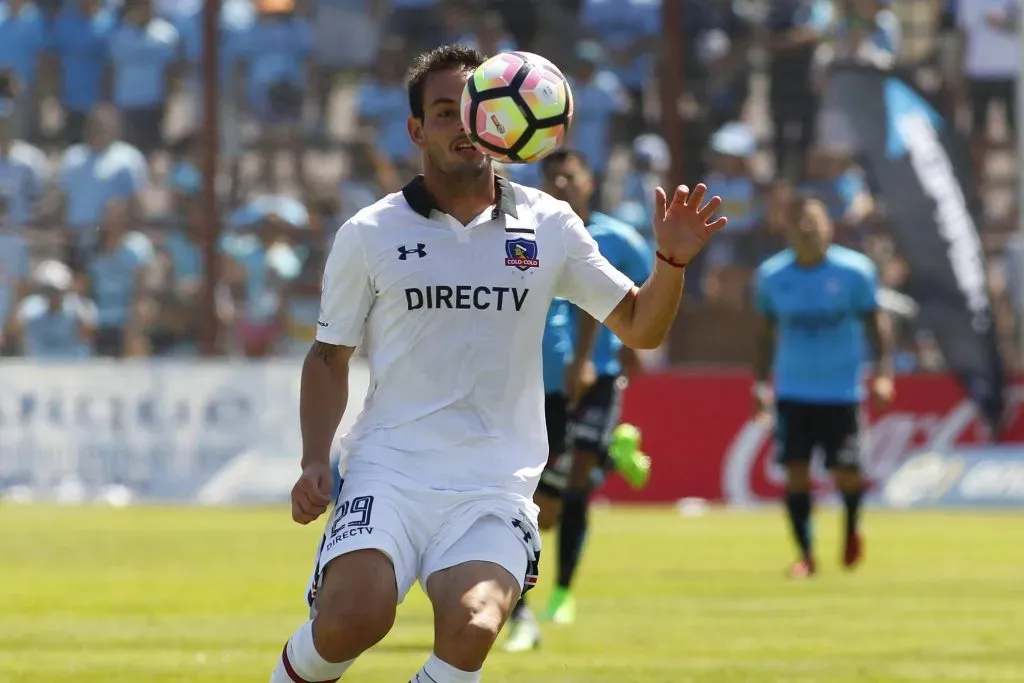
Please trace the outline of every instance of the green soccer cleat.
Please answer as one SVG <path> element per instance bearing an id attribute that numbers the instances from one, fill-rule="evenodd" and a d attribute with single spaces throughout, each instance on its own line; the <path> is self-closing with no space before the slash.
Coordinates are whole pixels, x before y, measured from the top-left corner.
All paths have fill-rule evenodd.
<path id="1" fill-rule="evenodd" d="M 638 490 L 644 488 L 649 481 L 650 473 L 650 458 L 639 449 L 641 437 L 641 431 L 632 424 L 620 424 L 614 431 L 608 453 L 617 469 L 632 488 Z"/>
<path id="2" fill-rule="evenodd" d="M 509 623 L 509 636 L 503 647 L 505 652 L 516 653 L 530 651 L 540 646 L 541 636 L 540 628 L 535 619 L 531 616 L 523 618 L 512 619 Z"/>
<path id="3" fill-rule="evenodd" d="M 547 608 L 544 614 L 544 620 L 563 625 L 571 624 L 575 622 L 576 618 L 576 605 L 575 600 L 567 588 L 556 587 L 553 591 L 549 600 Z"/>

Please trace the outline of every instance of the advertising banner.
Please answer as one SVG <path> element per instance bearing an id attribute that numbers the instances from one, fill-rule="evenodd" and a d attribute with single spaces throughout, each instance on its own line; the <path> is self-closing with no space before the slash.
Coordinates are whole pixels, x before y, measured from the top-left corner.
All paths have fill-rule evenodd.
<path id="1" fill-rule="evenodd" d="M 133 497 L 147 500 L 219 503 L 250 499 L 285 499 L 298 472 L 300 437 L 298 415 L 300 361 L 292 359 L 257 363 L 235 362 L 91 362 L 68 364 L 44 364 L 5 359 L 0 384 L 0 489 L 19 487 L 36 495 L 91 499 L 112 487 L 120 487 Z M 354 358 L 351 374 L 350 408 L 340 431 L 346 431 L 356 416 L 366 392 L 368 376 L 364 363 Z"/>
<path id="2" fill-rule="evenodd" d="M 741 372 L 654 373 L 631 380 L 624 401 L 623 420 L 637 425 L 643 432 L 642 448 L 652 459 L 652 475 L 646 490 L 633 492 L 620 477 L 611 477 L 601 494 L 614 501 L 670 502 L 689 497 L 747 505 L 778 499 L 783 491 L 784 475 L 776 463 L 771 428 L 749 420 L 751 378 Z M 947 374 L 923 374 L 898 378 L 896 403 L 883 414 L 870 414 L 864 453 L 865 470 L 875 489 L 897 471 L 911 454 L 926 450 L 946 452 L 967 445 L 986 443 L 988 433 L 983 419 L 954 376 Z M 1013 443 L 1024 443 L 1024 423 L 1021 419 L 1024 385 L 1017 384 L 1007 393 L 1010 417 L 1003 440 Z M 830 490 L 827 474 L 819 469 L 814 473 L 818 491 Z"/>
<path id="3" fill-rule="evenodd" d="M 898 508 L 929 507 L 1024 507 L 1024 445 L 1009 447 L 994 446 L 940 451 L 928 451 L 912 455 L 886 482 L 883 491 L 884 501 L 889 505 Z"/>

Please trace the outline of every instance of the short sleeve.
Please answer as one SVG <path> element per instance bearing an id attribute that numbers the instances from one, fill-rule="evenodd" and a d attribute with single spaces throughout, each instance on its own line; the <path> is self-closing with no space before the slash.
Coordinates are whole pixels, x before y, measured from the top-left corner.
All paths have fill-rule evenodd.
<path id="1" fill-rule="evenodd" d="M 600 252 L 597 244 L 578 217 L 573 215 L 563 230 L 566 252 L 566 260 L 557 284 L 555 296 L 567 299 L 600 322 L 604 322 L 610 314 L 634 285 L 631 279 L 616 269 Z"/>
<path id="2" fill-rule="evenodd" d="M 362 343 L 365 323 L 374 299 L 374 293 L 368 266 L 356 225 L 348 222 L 339 229 L 325 266 L 316 339 L 321 342 L 334 345 L 357 347 Z"/>
<path id="3" fill-rule="evenodd" d="M 760 271 L 755 278 L 754 287 L 754 302 L 756 310 L 763 316 L 773 319 L 777 316 L 772 304 L 764 276 Z"/>
<path id="4" fill-rule="evenodd" d="M 872 264 L 866 264 L 857 274 L 856 286 L 854 292 L 854 305 L 858 311 L 865 313 L 871 312 L 879 308 L 878 279 L 877 268 Z"/>

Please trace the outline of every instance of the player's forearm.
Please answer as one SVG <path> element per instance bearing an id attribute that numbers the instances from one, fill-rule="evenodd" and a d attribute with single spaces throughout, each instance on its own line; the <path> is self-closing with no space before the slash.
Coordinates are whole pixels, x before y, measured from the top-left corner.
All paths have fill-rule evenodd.
<path id="1" fill-rule="evenodd" d="M 684 283 L 684 269 L 672 266 L 658 260 L 651 275 L 631 300 L 631 309 L 628 313 L 626 324 L 621 332 L 613 330 L 627 346 L 636 349 L 653 349 L 659 347 L 667 336 L 675 319 L 681 301 Z"/>
<path id="2" fill-rule="evenodd" d="M 754 380 L 759 384 L 768 382 L 774 358 L 775 340 L 775 326 L 769 319 L 761 320 L 761 324 L 755 339 L 753 370 Z"/>
<path id="3" fill-rule="evenodd" d="M 892 378 L 895 372 L 893 355 L 894 343 L 891 321 L 888 315 L 880 310 L 869 315 L 865 320 L 865 331 L 873 353 L 873 359 L 875 366 L 875 375 L 881 377 Z"/>
<path id="4" fill-rule="evenodd" d="M 340 348 L 316 343 L 306 357 L 302 368 L 300 392 L 300 422 L 302 437 L 302 467 L 315 462 L 329 463 L 332 444 L 346 407 L 348 398 L 348 359 L 337 360 L 332 349 Z"/>
<path id="5" fill-rule="evenodd" d="M 594 318 L 581 309 L 576 308 L 576 339 L 574 349 L 574 360 L 579 361 L 586 361 L 591 357 L 600 324 Z"/>

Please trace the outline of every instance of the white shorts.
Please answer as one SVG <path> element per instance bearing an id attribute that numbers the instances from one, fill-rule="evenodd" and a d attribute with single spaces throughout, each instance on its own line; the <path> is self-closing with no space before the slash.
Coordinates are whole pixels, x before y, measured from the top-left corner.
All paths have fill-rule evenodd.
<path id="1" fill-rule="evenodd" d="M 416 580 L 425 590 L 428 578 L 435 572 L 470 561 L 488 561 L 503 567 L 518 580 L 523 594 L 535 585 L 538 573 L 541 542 L 536 522 L 536 509 L 532 502 L 511 494 L 455 491 L 423 488 L 404 482 L 385 481 L 386 477 L 349 473 L 343 481 L 339 497 L 329 518 L 315 558 L 313 574 L 307 586 L 306 599 L 311 608 L 325 568 L 330 561 L 344 554 L 360 550 L 375 549 L 385 553 L 394 565 L 399 601 L 403 600 Z"/>

